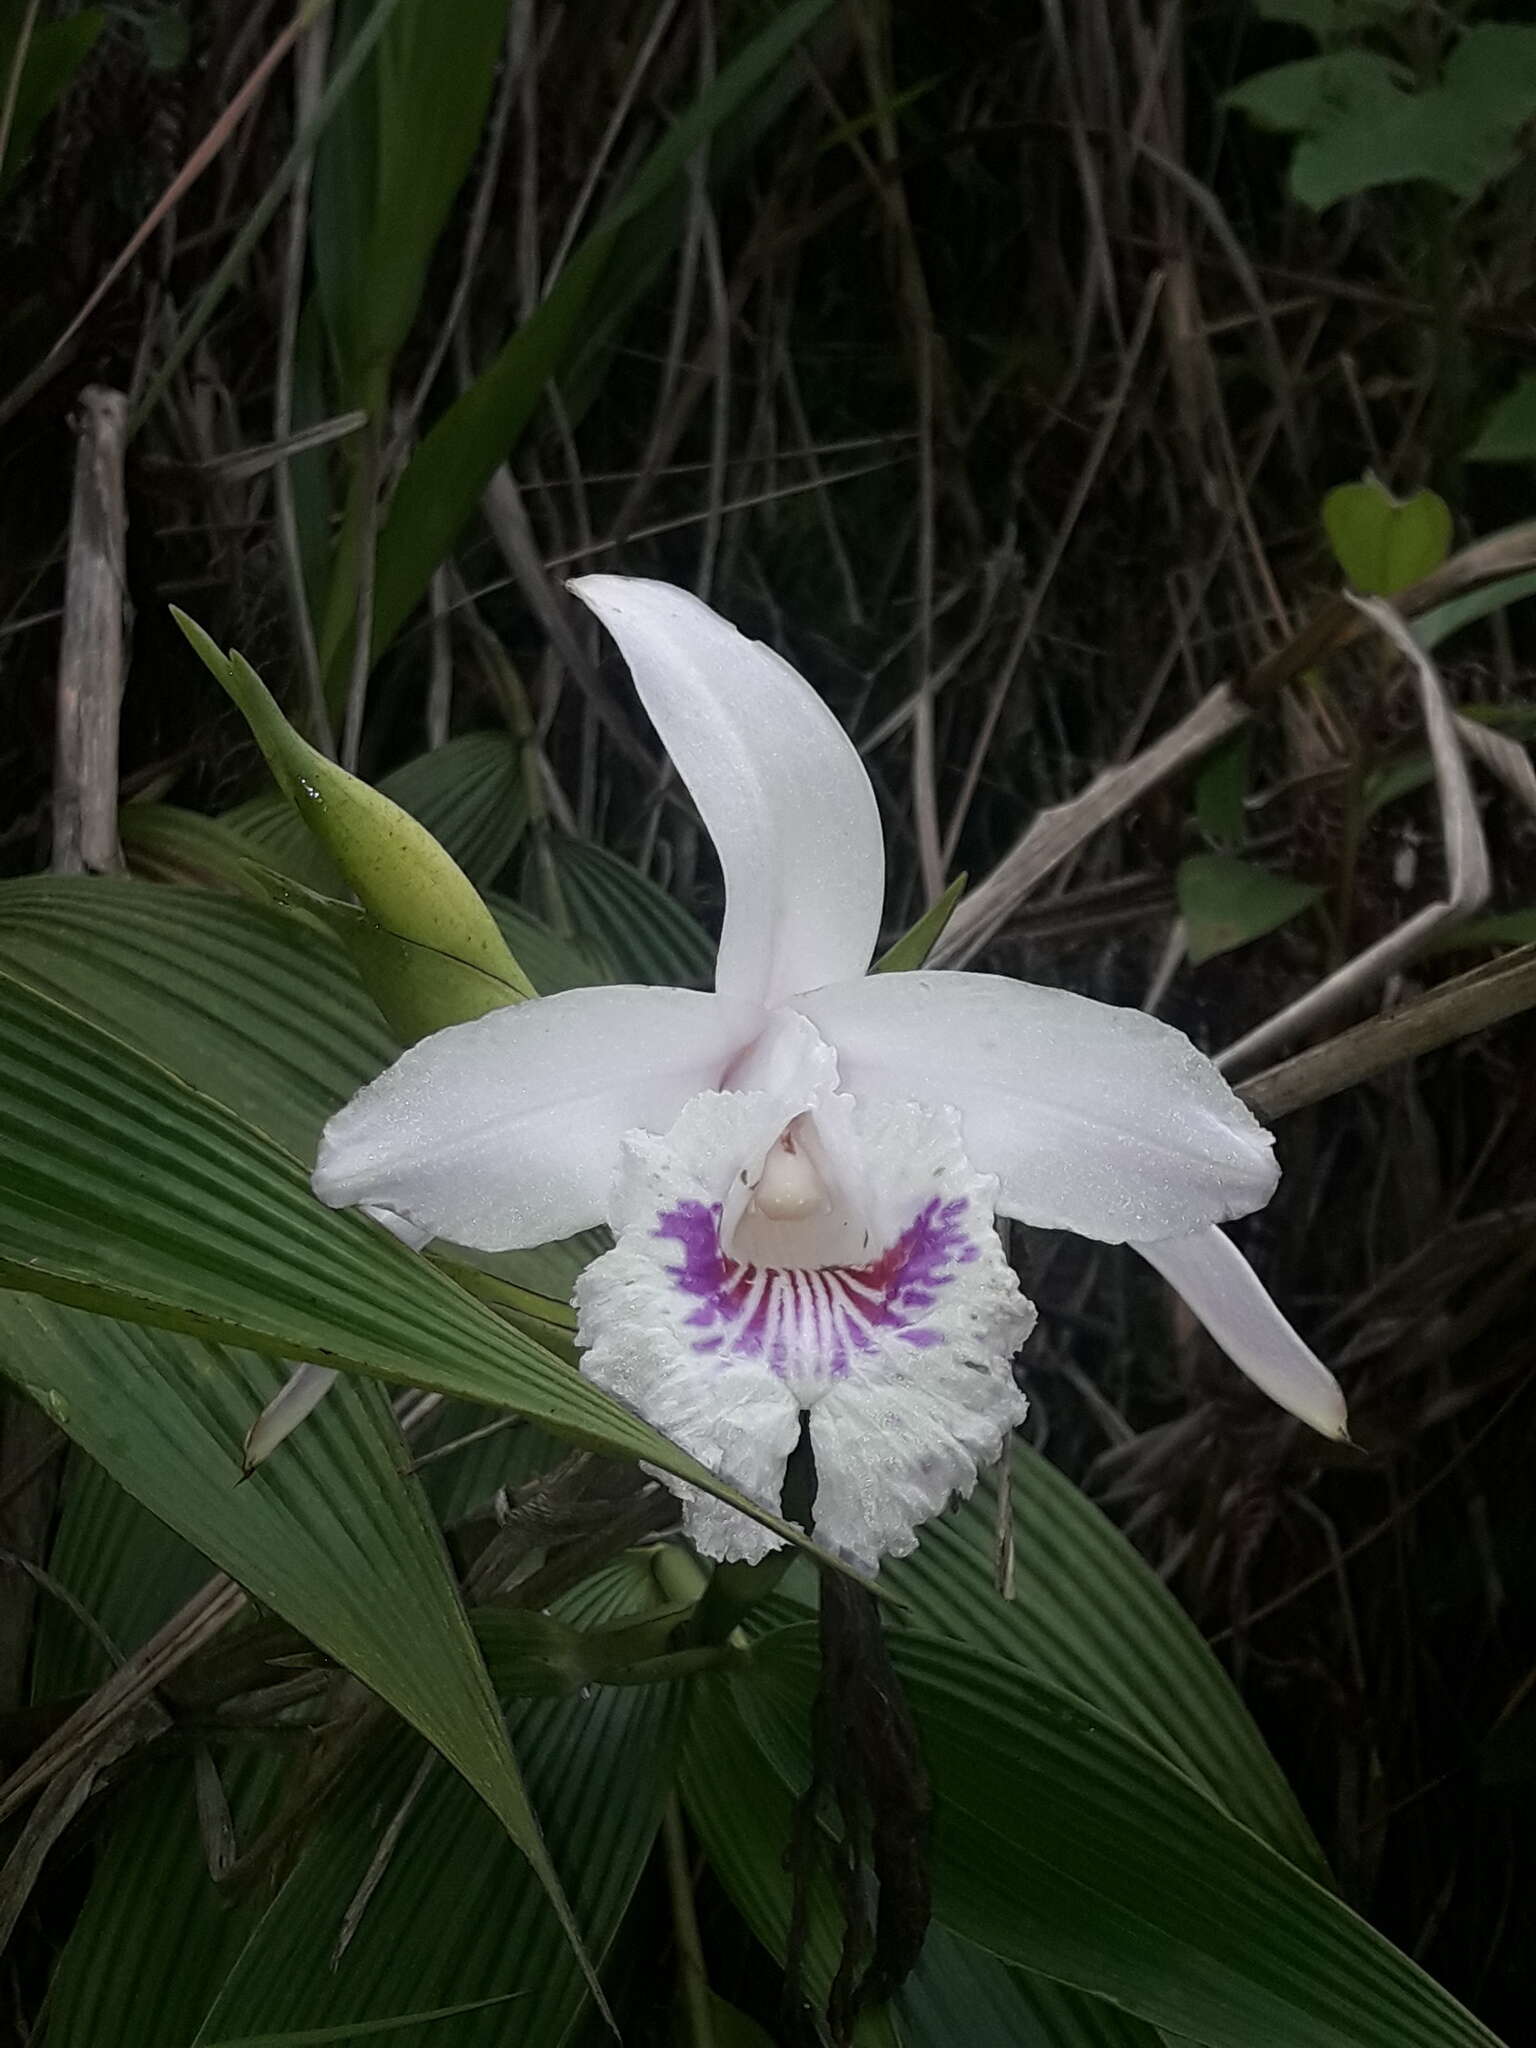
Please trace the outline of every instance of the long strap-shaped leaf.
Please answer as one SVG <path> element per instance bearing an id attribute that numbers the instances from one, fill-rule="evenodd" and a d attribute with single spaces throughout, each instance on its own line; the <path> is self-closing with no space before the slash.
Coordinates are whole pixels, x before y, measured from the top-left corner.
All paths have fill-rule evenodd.
<path id="1" fill-rule="evenodd" d="M 767 1516 L 573 1371 L 359 1215 L 329 1211 L 313 1199 L 300 1166 L 257 1130 L 101 1028 L 8 976 L 0 975 L 0 1145 L 8 1165 L 0 1195 L 0 1285 L 35 1291 L 71 1305 L 299 1360 L 358 1371 L 509 1409 L 580 1445 L 628 1459 L 644 1458 L 742 1507 L 798 1542 L 800 1532 Z M 34 1390 L 45 1402 L 50 1388 L 40 1376 Z"/>
<path id="2" fill-rule="evenodd" d="M 1002 1661 L 962 1650 L 944 1638 L 897 1630 L 890 1636 L 894 1663 L 916 1715 L 936 1801 L 933 1877 L 936 1916 L 949 1928 L 1004 1959 L 1080 1987 L 1205 2048 L 1495 2048 L 1495 2038 L 1473 2016 L 1336 1898 L 1227 1816 L 1188 1779 L 1110 1719 L 1088 1711 L 1081 1700 Z M 816 1629 L 802 1624 L 760 1642 L 749 1674 L 730 1682 L 748 1727 L 787 1785 L 798 1791 L 810 1772 L 805 1738 L 817 1674 Z"/>
<path id="3" fill-rule="evenodd" d="M 382 652 L 425 591 L 435 566 L 447 555 L 489 480 L 531 418 L 548 382 L 571 358 L 582 336 L 583 319 L 626 228 L 669 188 L 704 142 L 781 66 L 795 45 L 827 10 L 830 0 L 794 0 L 771 14 L 762 29 L 723 69 L 652 153 L 627 189 L 580 243 L 550 292 L 481 376 L 438 420 L 405 469 L 379 538 L 375 585 L 373 644 L 375 656 Z M 332 680 L 344 669 L 354 604 L 346 584 L 336 586 L 322 659 Z"/>
<path id="4" fill-rule="evenodd" d="M 919 1627 L 956 1638 L 1061 1686 L 1108 1713 L 1194 1779 L 1225 1808 L 1311 1875 L 1327 1881 L 1327 1867 L 1290 1790 L 1235 1689 L 1196 1630 L 1162 1582 L 1109 1520 L 1039 1453 L 1023 1443 L 1015 1448 L 1010 1494 L 1017 1565 L 1013 1598 L 1002 1599 L 994 1587 L 996 1477 L 989 1474 L 967 1506 L 930 1524 L 915 1555 L 885 1569 L 888 1589 Z"/>

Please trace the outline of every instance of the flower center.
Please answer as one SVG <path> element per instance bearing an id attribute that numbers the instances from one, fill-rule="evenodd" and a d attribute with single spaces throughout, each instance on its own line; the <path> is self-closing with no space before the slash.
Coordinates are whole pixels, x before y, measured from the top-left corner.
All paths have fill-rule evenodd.
<path id="1" fill-rule="evenodd" d="M 869 1232 L 829 1168 L 811 1116 L 802 1113 L 784 1129 L 769 1150 L 755 1182 L 743 1175 L 724 1211 L 721 1232 L 723 1251 L 741 1265 L 782 1270 L 810 1270 L 859 1262 L 871 1249 Z"/>

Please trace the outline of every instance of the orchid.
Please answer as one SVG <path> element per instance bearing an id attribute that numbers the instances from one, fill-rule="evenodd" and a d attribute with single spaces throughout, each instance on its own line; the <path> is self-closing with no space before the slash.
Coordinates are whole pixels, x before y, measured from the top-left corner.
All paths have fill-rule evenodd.
<path id="1" fill-rule="evenodd" d="M 1324 1435 L 1344 1435 L 1344 1401 L 1334 1378 L 1289 1326 L 1220 1224 L 1264 1206 L 1279 1179 L 1270 1137 L 1190 1040 L 1157 1019 L 1057 989 L 969 971 L 869 974 L 883 909 L 884 857 L 876 799 L 856 749 L 812 687 L 778 654 L 744 637 L 693 595 L 660 582 L 594 574 L 569 586 L 606 626 L 719 851 L 727 897 L 714 992 L 638 986 L 579 989 L 494 1012 L 423 1039 L 330 1120 L 313 1180 L 316 1193 L 483 1251 L 531 1247 L 606 1222 L 616 1242 L 581 1275 L 575 1293 L 583 1371 L 748 1497 L 777 1510 L 788 1459 L 807 1428 L 814 1463 L 816 1539 L 864 1569 L 912 1550 L 919 1526 L 972 1486 L 1026 1412 L 1012 1362 L 1035 1320 L 998 1239 L 999 1216 L 1132 1246 L 1169 1280 L 1225 1352 L 1271 1397 Z M 738 1510 L 671 1479 L 695 1545 L 710 1557 L 757 1559 L 781 1540 Z"/>

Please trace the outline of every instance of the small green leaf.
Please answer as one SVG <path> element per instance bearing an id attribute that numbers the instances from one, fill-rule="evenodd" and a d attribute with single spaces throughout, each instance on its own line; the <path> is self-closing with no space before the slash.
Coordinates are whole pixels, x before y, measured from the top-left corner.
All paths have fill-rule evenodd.
<path id="1" fill-rule="evenodd" d="M 925 963 L 946 927 L 965 889 L 968 877 L 962 873 L 951 882 L 940 897 L 926 910 L 916 923 L 891 946 L 874 964 L 872 972 L 899 972 L 916 970 Z"/>
<path id="2" fill-rule="evenodd" d="M 1405 500 L 1396 497 L 1371 476 L 1332 489 L 1323 500 L 1322 519 L 1333 552 L 1351 586 L 1363 595 L 1390 596 L 1431 573 L 1447 557 L 1454 532 L 1450 506 L 1432 490 L 1421 490 Z"/>
<path id="3" fill-rule="evenodd" d="M 1201 829 L 1214 846 L 1227 851 L 1241 846 L 1246 836 L 1246 799 L 1251 775 L 1252 729 L 1244 728 L 1214 750 L 1201 769 L 1195 784 L 1195 814 Z"/>
<path id="4" fill-rule="evenodd" d="M 1527 371 L 1493 408 L 1467 453 L 1467 460 L 1483 462 L 1536 462 L 1536 371 Z"/>
<path id="5" fill-rule="evenodd" d="M 1322 890 L 1224 854 L 1201 854 L 1188 857 L 1180 866 L 1177 883 L 1180 911 L 1185 922 L 1189 955 L 1195 965 L 1234 949 L 1279 928 L 1321 898 Z"/>
<path id="6" fill-rule="evenodd" d="M 1391 107 L 1405 99 L 1400 83 L 1407 75 L 1403 67 L 1367 50 L 1353 49 L 1273 67 L 1244 81 L 1224 95 L 1224 103 L 1246 114 L 1256 125 L 1284 133 L 1311 135 L 1336 131 L 1343 124 Z"/>
<path id="7" fill-rule="evenodd" d="M 525 997 L 534 994 L 484 903 L 456 863 L 406 810 L 348 773 L 308 743 L 290 725 L 256 673 L 238 652 L 225 655 L 196 623 L 173 607 L 173 616 L 194 649 L 245 716 L 281 788 L 354 889 L 363 908 L 388 932 L 475 967 Z"/>

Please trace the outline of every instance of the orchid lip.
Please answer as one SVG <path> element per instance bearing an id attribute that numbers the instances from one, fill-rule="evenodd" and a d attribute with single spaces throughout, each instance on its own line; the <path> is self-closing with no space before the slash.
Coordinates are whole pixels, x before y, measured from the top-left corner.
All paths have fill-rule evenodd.
<path id="1" fill-rule="evenodd" d="M 933 1198 L 887 1249 L 865 1265 L 756 1265 L 731 1255 L 721 1243 L 721 1208 L 687 1200 L 660 1216 L 653 1235 L 681 1249 L 682 1261 L 672 1269 L 672 1286 L 698 1304 L 685 1318 L 694 1354 L 707 1358 L 729 1348 L 737 1357 L 759 1360 L 810 1406 L 830 1382 L 846 1377 L 854 1358 L 874 1352 L 882 1334 L 921 1351 L 944 1341 L 929 1319 L 941 1289 L 980 1256 L 965 1230 L 966 1202 Z"/>

